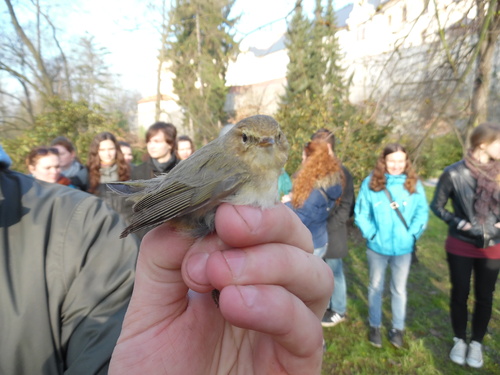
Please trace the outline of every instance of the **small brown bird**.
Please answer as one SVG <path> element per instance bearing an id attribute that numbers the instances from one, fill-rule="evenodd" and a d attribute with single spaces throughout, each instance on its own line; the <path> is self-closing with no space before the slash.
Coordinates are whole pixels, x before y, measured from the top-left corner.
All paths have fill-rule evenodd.
<path id="1" fill-rule="evenodd" d="M 112 190 L 129 196 L 135 203 L 133 208 L 134 212 L 131 223 L 122 233 L 121 237 L 145 228 L 151 229 L 169 220 L 173 227 L 194 237 L 202 237 L 214 231 L 214 219 L 216 208 L 223 202 L 239 205 L 249 205 L 268 208 L 279 202 L 278 187 L 278 178 L 287 159 L 289 145 L 278 123 L 271 116 L 257 115 L 242 119 L 230 131 L 199 149 L 187 159 L 182 161 L 166 175 L 161 175 L 153 179 L 112 183 L 108 185 Z"/>

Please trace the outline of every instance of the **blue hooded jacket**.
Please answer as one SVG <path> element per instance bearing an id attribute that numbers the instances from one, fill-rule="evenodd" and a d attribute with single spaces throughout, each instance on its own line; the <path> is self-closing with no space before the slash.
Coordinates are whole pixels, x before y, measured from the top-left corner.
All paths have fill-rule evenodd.
<path id="1" fill-rule="evenodd" d="M 360 229 L 364 238 L 366 239 L 368 248 L 380 254 L 393 256 L 406 254 L 412 252 L 415 241 L 421 236 L 427 225 L 429 209 L 424 189 L 420 181 L 416 182 L 416 193 L 410 194 L 404 186 L 407 175 L 394 175 L 386 174 L 386 187 L 395 202 L 399 204 L 399 209 L 409 227 L 408 231 L 395 210 L 391 208 L 389 199 L 383 190 L 378 192 L 371 190 L 369 186 L 371 175 L 364 179 L 355 206 L 355 223 Z"/>
<path id="2" fill-rule="evenodd" d="M 335 201 L 342 195 L 342 188 L 340 184 L 336 184 L 325 189 L 321 193 L 320 189 L 314 189 L 304 203 L 302 207 L 297 208 L 293 208 L 290 202 L 286 203 L 299 217 L 303 223 L 311 232 L 315 249 L 322 247 L 328 243 L 327 220 L 331 211 L 335 205 Z"/>

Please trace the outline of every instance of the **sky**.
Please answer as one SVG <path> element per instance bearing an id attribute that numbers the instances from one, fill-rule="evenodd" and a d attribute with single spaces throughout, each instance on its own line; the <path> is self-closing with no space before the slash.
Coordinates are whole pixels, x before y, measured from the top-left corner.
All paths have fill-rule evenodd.
<path id="1" fill-rule="evenodd" d="M 142 97 L 154 95 L 157 65 L 156 57 L 159 46 L 159 34 L 155 28 L 155 22 L 158 16 L 148 8 L 148 3 L 161 3 L 160 1 L 134 0 L 71 0 L 68 4 L 75 10 L 66 14 L 57 14 L 57 21 L 62 20 L 60 26 L 61 30 L 65 30 L 67 37 L 84 35 L 86 33 L 93 35 L 98 46 L 104 47 L 109 51 L 108 62 L 113 67 L 113 71 L 121 76 L 121 83 L 125 89 L 138 91 Z M 286 31 L 286 23 L 285 18 L 293 10 L 296 0 L 237 0 L 232 10 L 233 16 L 242 15 L 236 27 L 236 39 L 254 45 L 262 42 L 259 36 L 264 33 L 254 31 L 265 25 L 268 32 L 277 33 Z M 315 0 L 303 0 L 304 9 L 310 13 L 314 9 Z M 334 9 L 340 9 L 353 0 L 334 0 Z M 57 12 L 57 7 L 52 10 Z"/>

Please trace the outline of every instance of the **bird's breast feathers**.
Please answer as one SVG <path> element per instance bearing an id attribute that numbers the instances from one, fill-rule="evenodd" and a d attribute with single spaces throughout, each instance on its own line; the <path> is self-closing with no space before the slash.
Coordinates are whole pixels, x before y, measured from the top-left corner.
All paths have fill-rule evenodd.
<path id="1" fill-rule="evenodd" d="M 224 202 L 226 202 L 237 205 L 249 205 L 264 208 L 270 208 L 279 202 L 278 186 L 277 182 L 278 176 L 270 171 L 267 173 L 261 174 L 258 178 L 254 178 L 241 186 L 239 190 L 232 195 L 224 199 Z"/>

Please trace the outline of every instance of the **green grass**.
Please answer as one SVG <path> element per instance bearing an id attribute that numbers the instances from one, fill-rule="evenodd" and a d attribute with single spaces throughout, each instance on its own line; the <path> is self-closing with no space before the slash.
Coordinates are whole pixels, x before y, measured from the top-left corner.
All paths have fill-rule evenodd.
<path id="1" fill-rule="evenodd" d="M 367 339 L 368 329 L 367 319 L 368 315 L 367 300 L 368 273 L 364 242 L 356 228 L 352 227 L 350 231 L 350 253 L 344 260 L 344 271 L 346 275 L 348 300 L 347 320 L 337 326 L 323 329 L 327 350 L 324 357 L 322 374 L 454 374 L 500 374 L 500 290 L 498 281 L 488 333 L 483 342 L 485 365 L 480 369 L 474 369 L 457 365 L 451 362 L 448 357 L 453 335 L 449 315 L 449 279 L 444 247 L 447 230 L 446 225 L 431 213 L 427 230 L 418 242 L 419 249 L 418 253 L 419 263 L 412 266 L 408 282 L 408 300 L 405 339 L 405 346 L 401 349 L 394 348 L 387 339 L 387 331 L 391 326 L 390 296 L 387 273 L 383 304 L 383 345 L 382 349 L 373 347 Z M 433 192 L 433 188 L 427 188 L 429 203 Z"/>

